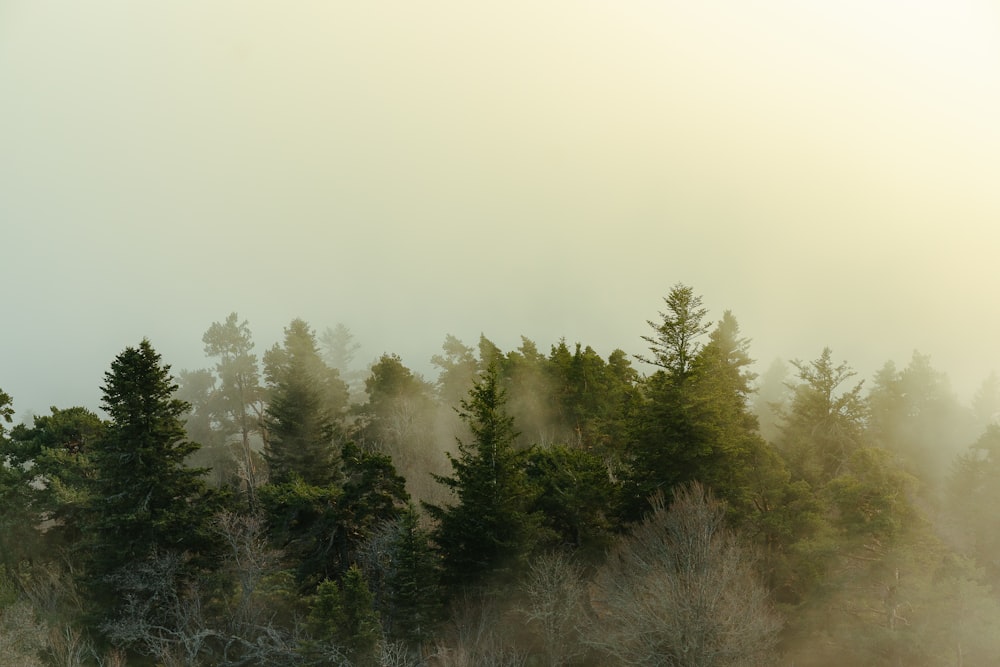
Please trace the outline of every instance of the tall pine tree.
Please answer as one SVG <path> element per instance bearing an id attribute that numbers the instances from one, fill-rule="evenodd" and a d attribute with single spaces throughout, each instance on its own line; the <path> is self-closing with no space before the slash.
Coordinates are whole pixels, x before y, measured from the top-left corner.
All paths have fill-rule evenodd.
<path id="1" fill-rule="evenodd" d="M 337 420 L 346 408 L 347 389 L 336 370 L 328 368 L 320 357 L 314 335 L 304 321 L 295 319 L 285 331 L 285 341 L 282 347 L 275 346 L 265 354 L 265 374 L 270 388 L 270 398 L 266 418 L 268 437 L 264 452 L 270 471 L 270 480 L 274 483 L 286 483 L 296 476 L 310 485 L 323 487 L 339 481 L 341 475 Z"/>
<path id="2" fill-rule="evenodd" d="M 137 348 L 129 347 L 115 359 L 105 377 L 102 406 L 110 418 L 105 434 L 95 447 L 93 454 L 96 478 L 88 525 L 92 541 L 89 551 L 88 578 L 98 606 L 109 612 L 118 602 L 114 586 L 107 586 L 112 576 L 144 559 L 171 552 L 196 556 L 208 554 L 211 544 L 208 522 L 215 507 L 203 480 L 204 470 L 185 467 L 185 459 L 200 446 L 186 439 L 182 418 L 189 406 L 173 396 L 177 388 L 165 363 L 145 338 Z"/>
<path id="3" fill-rule="evenodd" d="M 438 522 L 433 537 L 442 557 L 445 579 L 457 587 L 485 584 L 490 578 L 502 580 L 511 572 L 516 570 L 529 549 L 535 521 L 526 509 L 531 496 L 523 465 L 523 456 L 512 447 L 516 436 L 512 419 L 506 413 L 506 393 L 502 387 L 498 368 L 495 363 L 490 365 L 474 385 L 459 414 L 469 427 L 472 436 L 469 442 L 458 441 L 458 456 L 448 455 L 454 472 L 450 477 L 436 476 L 437 480 L 451 490 L 458 502 L 449 506 L 426 505 L 428 511 Z"/>

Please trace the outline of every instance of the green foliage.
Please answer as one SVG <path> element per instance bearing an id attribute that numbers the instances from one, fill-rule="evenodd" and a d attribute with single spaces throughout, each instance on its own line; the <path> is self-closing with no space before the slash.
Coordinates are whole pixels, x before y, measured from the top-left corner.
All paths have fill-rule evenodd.
<path id="1" fill-rule="evenodd" d="M 418 466 L 431 444 L 434 408 L 432 387 L 403 364 L 397 355 L 384 354 L 372 365 L 370 374 L 365 381 L 367 403 L 357 410 L 360 418 L 356 429 L 358 437 L 365 447 L 375 449 L 392 457 L 399 466 L 408 469 Z"/>
<path id="2" fill-rule="evenodd" d="M 234 313 L 202 337 L 214 368 L 181 373 L 181 390 L 147 340 L 116 357 L 103 386 L 107 423 L 85 408 L 58 409 L 13 428 L 10 396 L 0 397 L 0 662 L 80 664 L 88 653 L 104 665 L 115 659 L 89 643 L 103 638 L 128 646 L 128 664 L 376 664 L 418 664 L 433 646 L 444 661 L 598 664 L 595 660 L 648 664 L 735 664 L 780 664 L 767 649 L 774 634 L 773 603 L 785 617 L 781 663 L 818 667 L 852 664 L 880 667 L 993 664 L 1000 630 L 1000 534 L 993 509 L 1000 503 L 1000 426 L 995 424 L 1000 381 L 988 377 L 968 409 L 958 404 L 944 377 L 918 352 L 902 370 L 888 363 L 865 396 L 851 369 L 825 349 L 816 361 L 793 363 L 795 382 L 776 364 L 755 389 L 748 344 L 731 312 L 710 327 L 699 296 L 676 284 L 648 337 L 651 373 L 642 377 L 620 349 L 603 359 L 592 347 L 559 341 L 546 356 L 528 337 L 507 354 L 483 335 L 472 348 L 450 335 L 432 362 L 441 371 L 434 388 L 390 353 L 376 359 L 351 414 L 341 374 L 356 349 L 345 326 L 325 332 L 326 362 L 308 325 L 295 319 L 262 360 L 267 389 L 261 389 L 249 326 Z M 405 488 L 422 474 L 448 501 L 425 504 L 432 523 L 423 526 Z M 246 490 L 246 502 L 207 492 L 199 462 L 212 464 L 219 479 Z M 447 475 L 425 475 L 445 461 L 434 434 L 461 428 Z M 263 441 L 272 477 L 265 480 L 257 443 Z M 948 466 L 953 447 L 980 438 Z M 453 424 L 440 409 L 458 404 Z M 667 510 L 661 501 L 672 492 L 679 502 Z M 238 511 L 212 514 L 224 501 Z M 702 649 L 722 646 L 712 659 Z"/>
<path id="3" fill-rule="evenodd" d="M 6 538 L 16 538 L 23 556 L 31 545 L 53 557 L 61 550 L 78 544 L 83 540 L 82 526 L 97 474 L 93 460 L 94 449 L 104 436 L 106 424 L 92 412 L 80 406 L 64 410 L 53 407 L 50 415 L 35 416 L 31 427 L 21 423 L 12 429 L 7 447 L 8 461 L 13 467 L 5 471 L 18 477 L 16 495 L 7 497 L 8 520 L 12 519 L 17 507 L 24 511 L 22 518 L 26 523 L 19 529 L 10 528 L 3 532 Z M 43 524 L 46 530 L 36 531 Z M 15 492 L 9 486 L 6 493 Z"/>
<path id="4" fill-rule="evenodd" d="M 39 513 L 35 505 L 36 494 L 31 486 L 33 474 L 17 464 L 6 463 L 3 459 L 3 450 L 0 450 L 0 505 L 4 509 L 0 514 L 0 565 L 15 566 L 22 560 L 42 551 L 39 544 L 40 538 L 38 530 Z M 0 439 L 0 447 L 6 448 L 6 443 Z"/>
<path id="5" fill-rule="evenodd" d="M 508 411 L 518 425 L 519 431 L 515 444 L 517 448 L 524 449 L 536 443 L 547 443 L 564 437 L 556 423 L 556 406 L 553 401 L 553 388 L 546 357 L 538 350 L 534 342 L 522 336 L 520 348 L 506 354 L 500 362 L 508 394 Z"/>
<path id="6" fill-rule="evenodd" d="M 467 400 L 463 401 L 461 415 L 473 435 L 468 443 L 458 441 L 458 456 L 448 455 L 454 472 L 451 477 L 434 476 L 454 494 L 456 502 L 449 506 L 425 505 L 438 524 L 434 532 L 434 540 L 441 554 L 446 579 L 453 589 L 485 583 L 488 579 L 509 580 L 531 548 L 536 521 L 528 512 L 531 493 L 523 469 L 523 456 L 513 448 L 516 432 L 505 408 L 505 393 L 500 384 L 499 368 L 492 364 L 473 387 Z"/>
<path id="7" fill-rule="evenodd" d="M 894 538 L 916 517 L 909 501 L 915 487 L 915 479 L 895 465 L 889 452 L 874 448 L 864 448 L 854 452 L 847 463 L 845 473 L 830 481 L 826 490 L 837 513 L 836 524 L 849 536 L 874 536 L 884 541 Z"/>
<path id="8" fill-rule="evenodd" d="M 767 446 L 758 434 L 758 422 L 748 407 L 753 376 L 749 371 L 748 341 L 740 337 L 738 323 L 727 311 L 704 345 L 693 357 L 689 352 L 674 351 L 674 364 L 684 359 L 684 372 L 677 367 L 657 372 L 646 380 L 644 401 L 636 407 L 629 453 L 630 468 L 625 480 L 624 517 L 635 521 L 646 511 L 648 498 L 683 483 L 698 481 L 708 485 L 729 503 L 731 512 L 744 516 L 753 512 L 754 478 Z M 687 323 L 689 334 L 674 333 L 669 340 L 683 340 L 690 349 L 694 344 L 689 333 L 704 327 L 694 327 L 692 315 L 674 317 Z"/>
<path id="9" fill-rule="evenodd" d="M 386 582 L 389 592 L 387 620 L 389 636 L 415 648 L 423 645 L 432 639 L 442 616 L 442 595 L 438 559 L 431 546 L 429 533 L 420 526 L 417 511 L 413 505 L 409 505 L 395 522 L 390 552 L 392 556 L 391 568 Z"/>
<path id="10" fill-rule="evenodd" d="M 637 381 L 638 376 L 624 352 L 615 349 L 606 362 L 589 346 L 576 345 L 574 352 L 570 352 L 563 340 L 557 345 L 553 346 L 548 361 L 548 371 L 553 380 L 553 396 L 561 426 L 559 436 L 562 442 L 589 449 L 610 456 L 618 457 L 627 431 L 627 417 L 632 406 L 638 399 Z"/>
<path id="11" fill-rule="evenodd" d="M 539 517 L 540 525 L 548 535 L 551 548 L 572 548 L 584 558 L 593 561 L 600 558 L 610 543 L 612 527 L 609 517 L 609 508 L 615 507 L 617 499 L 617 488 L 612 484 L 606 464 L 596 456 L 584 450 L 563 446 L 555 446 L 547 448 L 535 448 L 528 452 L 525 466 L 528 480 L 532 489 L 530 511 Z"/>
<path id="12" fill-rule="evenodd" d="M 343 449 L 343 456 L 345 473 L 341 501 L 341 519 L 347 528 L 346 533 L 352 537 L 352 542 L 357 543 L 371 536 L 377 527 L 398 517 L 402 508 L 409 502 L 409 495 L 405 488 L 405 479 L 398 474 L 391 458 L 381 454 L 363 451 L 353 443 L 346 443 Z"/>
<path id="13" fill-rule="evenodd" d="M 708 331 L 711 326 L 703 321 L 708 310 L 701 306 L 701 297 L 696 295 L 691 287 L 677 283 L 664 299 L 668 310 L 660 312 L 661 321 L 657 323 L 651 320 L 647 322 L 654 331 L 654 335 L 641 337 L 650 345 L 651 357 L 639 356 L 640 360 L 664 369 L 673 381 L 682 381 L 688 372 L 700 347 L 698 339 Z"/>
<path id="14" fill-rule="evenodd" d="M 864 446 L 867 407 L 861 395 L 862 383 L 858 383 L 844 391 L 837 393 L 840 386 L 856 374 L 846 362 L 834 365 L 831 348 L 824 348 L 819 358 L 809 363 L 798 361 L 791 362 L 798 372 L 799 383 L 794 387 L 790 410 L 786 417 L 778 445 L 786 455 L 794 477 L 805 479 L 815 486 L 820 486 L 841 473 L 853 452 Z"/>
<path id="15" fill-rule="evenodd" d="M 326 366 L 319 355 L 313 333 L 304 321 L 296 319 L 286 328 L 284 345 L 274 347 L 265 354 L 265 375 L 268 381 L 270 396 L 266 418 L 268 437 L 265 447 L 265 457 L 269 465 L 271 482 L 285 483 L 295 474 L 311 485 L 324 486 L 338 481 L 341 473 L 337 437 L 339 430 L 336 420 L 346 412 L 348 390 L 336 371 Z"/>
<path id="16" fill-rule="evenodd" d="M 376 648 L 381 635 L 378 613 L 373 610 L 371 592 L 359 567 L 352 565 L 345 574 L 341 586 L 331 580 L 324 580 L 318 587 L 307 618 L 307 627 L 313 637 L 343 649 L 354 665 L 374 665 Z"/>
<path id="17" fill-rule="evenodd" d="M 12 422 L 14 411 L 11 396 L 0 389 L 0 438 L 4 437 L 5 429 L 4 424 L 8 424 Z"/>
<path id="18" fill-rule="evenodd" d="M 397 474 L 389 458 L 378 454 L 364 453 L 351 442 L 344 446 L 344 485 L 315 486 L 296 476 L 284 483 L 263 485 L 259 491 L 260 502 L 268 518 L 272 540 L 297 567 L 297 577 L 304 591 L 314 587 L 324 579 L 335 579 L 341 577 L 354 559 L 357 549 L 384 523 L 395 519 L 408 500 L 404 479 Z"/>
<path id="19" fill-rule="evenodd" d="M 308 484 L 298 476 L 293 475 L 290 480 L 279 484 L 266 484 L 259 489 L 259 498 L 263 511 L 267 517 L 272 541 L 282 550 L 297 572 L 297 578 L 304 591 L 312 588 L 324 579 L 335 577 L 340 573 L 340 551 L 337 547 L 340 525 L 338 510 L 342 490 L 335 486 L 321 487 Z"/>
<path id="20" fill-rule="evenodd" d="M 96 477 L 93 496 L 88 511 L 87 529 L 90 536 L 88 571 L 91 592 L 98 604 L 110 609 L 120 602 L 115 587 L 106 585 L 110 576 L 155 554 L 178 553 L 209 556 L 214 544 L 207 524 L 216 503 L 205 487 L 202 470 L 187 468 L 183 462 L 199 446 L 186 439 L 181 419 L 187 410 L 187 404 L 173 397 L 176 388 L 165 364 L 145 338 L 137 348 L 129 347 L 115 359 L 105 377 L 102 406 L 111 419 L 101 440 L 95 444 L 93 455 Z"/>

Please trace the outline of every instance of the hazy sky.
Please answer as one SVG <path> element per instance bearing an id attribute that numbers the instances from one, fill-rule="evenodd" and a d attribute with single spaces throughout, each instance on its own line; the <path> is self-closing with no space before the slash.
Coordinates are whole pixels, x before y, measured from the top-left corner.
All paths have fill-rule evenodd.
<path id="1" fill-rule="evenodd" d="M 564 335 L 607 354 L 617 346 L 634 353 L 673 283 L 693 285 L 716 320 L 726 308 L 734 312 L 763 366 L 775 357 L 813 359 L 826 344 L 865 375 L 888 359 L 903 365 L 918 348 L 966 394 L 1000 364 L 1000 9 L 996 0 L 698 0 L 507 0 L 498 3 L 463 0 L 173 0 L 169 2 L 0 0 L 0 278 L 3 324 L 0 340 L 0 386 L 13 396 L 18 413 L 98 403 L 103 374 L 119 351 L 147 336 L 175 369 L 204 367 L 201 333 L 233 310 L 249 320 L 260 350 L 273 344 L 294 316 L 320 329 L 344 321 L 360 339 L 364 363 L 389 350 L 423 372 L 448 332 L 474 345 L 481 331 L 508 350 L 525 334 L 544 349 Z"/>

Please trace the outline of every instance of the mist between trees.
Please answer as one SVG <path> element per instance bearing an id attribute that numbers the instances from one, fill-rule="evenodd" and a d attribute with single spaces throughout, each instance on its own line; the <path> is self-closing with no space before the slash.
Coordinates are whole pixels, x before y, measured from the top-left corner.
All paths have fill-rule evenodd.
<path id="1" fill-rule="evenodd" d="M 147 339 L 112 359 L 101 385 L 105 418 L 83 407 L 60 408 L 13 426 L 13 397 L 0 393 L 0 665 L 436 665 L 883 666 L 993 665 L 1000 651 L 1000 525 L 992 514 L 1000 498 L 1000 380 L 987 377 L 971 405 L 961 405 L 929 358 L 916 352 L 904 368 L 888 363 L 866 382 L 828 348 L 813 359 L 774 363 L 760 378 L 751 373 L 750 344 L 730 311 L 714 321 L 692 288 L 679 284 L 670 291 L 643 337 L 649 352 L 633 359 L 619 349 L 604 358 L 588 346 L 557 341 L 545 351 L 526 338 L 516 350 L 503 351 L 484 336 L 472 347 L 449 335 L 432 359 L 438 377 L 425 379 L 392 353 L 359 365 L 359 344 L 344 324 L 317 332 L 304 320 L 292 320 L 280 341 L 258 354 L 249 324 L 233 312 L 203 334 L 207 368 L 173 372 Z"/>

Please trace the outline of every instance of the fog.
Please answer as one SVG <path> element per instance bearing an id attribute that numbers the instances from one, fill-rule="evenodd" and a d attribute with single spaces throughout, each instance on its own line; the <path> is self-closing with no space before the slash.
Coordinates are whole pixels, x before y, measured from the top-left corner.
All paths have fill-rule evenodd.
<path id="1" fill-rule="evenodd" d="M 344 321 L 362 344 L 364 362 L 391 351 L 422 373 L 448 333 L 473 344 L 482 331 L 504 349 L 514 349 L 524 334 L 545 350 L 561 337 L 591 345 L 605 355 L 617 346 L 634 353 L 670 286 L 682 280 L 702 295 L 714 318 L 732 309 L 763 371 L 774 357 L 812 359 L 828 344 L 865 377 L 890 358 L 902 366 L 917 349 L 948 374 L 964 399 L 999 363 L 995 255 L 1000 243 L 1000 12 L 993 2 L 828 2 L 514 1 L 491 6 L 454 0 L 285 3 L 181 0 L 156 4 L 101 0 L 84 3 L 11 0 L 0 4 L 0 261 L 4 333 L 0 347 L 0 387 L 12 396 L 19 416 L 57 406 L 97 406 L 102 375 L 115 355 L 147 335 L 174 369 L 203 367 L 201 332 L 233 310 L 249 320 L 259 347 L 271 346 L 294 316 L 320 329 Z"/>

